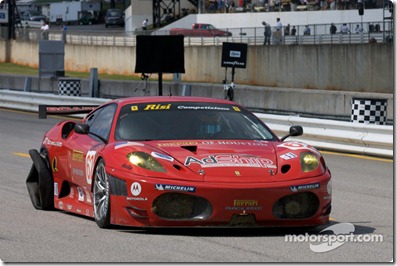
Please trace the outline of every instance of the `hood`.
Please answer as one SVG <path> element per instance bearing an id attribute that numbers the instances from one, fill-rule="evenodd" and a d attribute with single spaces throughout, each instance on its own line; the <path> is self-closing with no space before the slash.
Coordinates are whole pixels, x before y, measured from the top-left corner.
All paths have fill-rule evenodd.
<path id="1" fill-rule="evenodd" d="M 214 141 L 185 141 L 173 142 L 167 141 L 151 142 L 149 145 L 172 157 L 195 173 L 201 174 L 206 182 L 267 182 L 274 181 L 274 177 L 277 172 L 277 158 L 273 142 L 261 141 L 235 141 L 218 140 Z"/>

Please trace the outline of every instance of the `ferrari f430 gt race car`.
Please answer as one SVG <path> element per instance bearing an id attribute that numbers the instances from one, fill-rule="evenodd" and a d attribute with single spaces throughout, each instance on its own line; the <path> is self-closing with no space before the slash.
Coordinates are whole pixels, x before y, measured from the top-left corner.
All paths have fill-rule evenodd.
<path id="1" fill-rule="evenodd" d="M 90 112 L 79 124 L 76 120 L 61 121 L 44 135 L 40 150 L 33 149 L 29 151 L 33 164 L 26 181 L 29 194 L 34 207 L 43 210 L 57 209 L 94 218 L 99 227 L 104 228 L 114 225 L 139 227 L 188 226 L 255 226 L 268 227 L 317 226 L 328 222 L 331 209 L 331 174 L 320 152 L 313 147 L 296 141 L 285 141 L 286 137 L 302 135 L 303 131 L 301 126 L 291 126 L 289 134 L 280 139 L 258 118 L 244 107 L 226 100 L 194 97 L 152 96 L 119 99 L 110 101 L 98 107 L 82 106 L 40 106 L 42 114 Z"/>

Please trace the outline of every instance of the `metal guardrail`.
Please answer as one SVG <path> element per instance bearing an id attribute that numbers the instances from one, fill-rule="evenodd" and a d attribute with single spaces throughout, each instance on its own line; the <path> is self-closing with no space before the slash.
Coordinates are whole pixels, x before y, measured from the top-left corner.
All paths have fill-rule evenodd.
<path id="1" fill-rule="evenodd" d="M 389 43 L 393 42 L 393 35 L 391 23 L 380 22 L 363 23 L 359 22 L 347 24 L 349 31 L 346 35 L 339 32 L 335 34 L 330 34 L 329 28 L 331 24 L 318 24 L 308 25 L 311 29 L 311 35 L 303 35 L 305 26 L 300 25 L 296 26 L 296 35 L 283 35 L 280 44 L 291 45 L 320 44 L 354 44 L 375 42 L 384 43 Z M 68 30 L 65 32 L 60 29 L 53 30 L 51 26 L 49 33 L 49 40 L 63 40 L 67 43 L 79 45 L 98 45 L 121 46 L 136 46 L 136 36 L 144 34 L 151 35 L 169 35 L 169 30 L 143 31 L 116 31 L 92 30 L 88 31 L 84 30 Z M 232 28 L 222 29 L 232 33 L 232 37 L 196 37 L 184 36 L 185 46 L 205 46 L 222 45 L 223 42 L 242 42 L 251 45 L 263 45 L 264 41 L 264 27 L 247 27 L 245 28 Z M 40 29 L 36 28 L 16 28 L 16 40 L 38 42 L 42 37 Z M 6 39 L 8 33 L 6 27 L 0 27 L 0 39 Z M 354 30 L 357 25 L 364 29 L 362 33 L 356 33 Z M 276 45 L 276 39 L 272 33 L 271 43 Z M 339 31 L 342 24 L 334 24 Z"/>
<path id="2" fill-rule="evenodd" d="M 261 119 L 279 136 L 285 135 L 288 131 L 291 125 L 301 125 L 304 130 L 304 135 L 295 139 L 306 143 L 319 149 L 344 152 L 393 158 L 393 126 L 389 126 L 369 124 L 363 124 L 322 119 L 304 118 L 296 116 L 286 116 L 254 113 Z M 110 100 L 108 99 L 102 99 L 82 97 L 64 96 L 49 94 L 43 94 L 27 92 L 19 92 L 7 90 L 0 90 L 0 107 L 14 109 L 37 112 L 40 104 L 54 105 L 61 104 L 67 105 L 73 104 L 90 105 L 101 104 Z"/>

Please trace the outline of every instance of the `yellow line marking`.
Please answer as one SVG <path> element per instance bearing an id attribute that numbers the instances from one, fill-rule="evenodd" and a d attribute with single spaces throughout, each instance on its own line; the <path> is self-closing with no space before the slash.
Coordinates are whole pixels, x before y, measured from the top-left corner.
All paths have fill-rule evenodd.
<path id="1" fill-rule="evenodd" d="M 362 159 L 378 161 L 387 162 L 393 163 L 393 159 L 389 159 L 377 157 L 366 156 L 366 155 L 351 154 L 339 152 L 323 151 L 322 149 L 320 152 L 324 154 L 337 155 L 350 157 Z"/>
<path id="2" fill-rule="evenodd" d="M 18 153 L 16 152 L 12 154 L 23 157 L 30 157 L 29 154 L 23 153 Z"/>

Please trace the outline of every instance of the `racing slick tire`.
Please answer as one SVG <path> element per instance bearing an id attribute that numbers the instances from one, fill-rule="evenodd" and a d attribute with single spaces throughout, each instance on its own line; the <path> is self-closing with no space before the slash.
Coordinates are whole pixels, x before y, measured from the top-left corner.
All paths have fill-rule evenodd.
<path id="1" fill-rule="evenodd" d="M 108 177 L 106 173 L 104 160 L 100 158 L 95 169 L 94 176 L 95 174 L 94 181 L 93 191 L 94 205 L 94 215 L 96 224 L 101 228 L 110 228 L 110 190 Z"/>
<path id="2" fill-rule="evenodd" d="M 26 181 L 27 188 L 33 205 L 36 209 L 41 210 L 54 210 L 54 187 L 53 178 L 49 165 L 46 161 L 48 158 L 45 151 L 41 154 L 37 150 L 33 149 L 29 150 L 29 154 L 33 162 L 31 169 Z"/>

